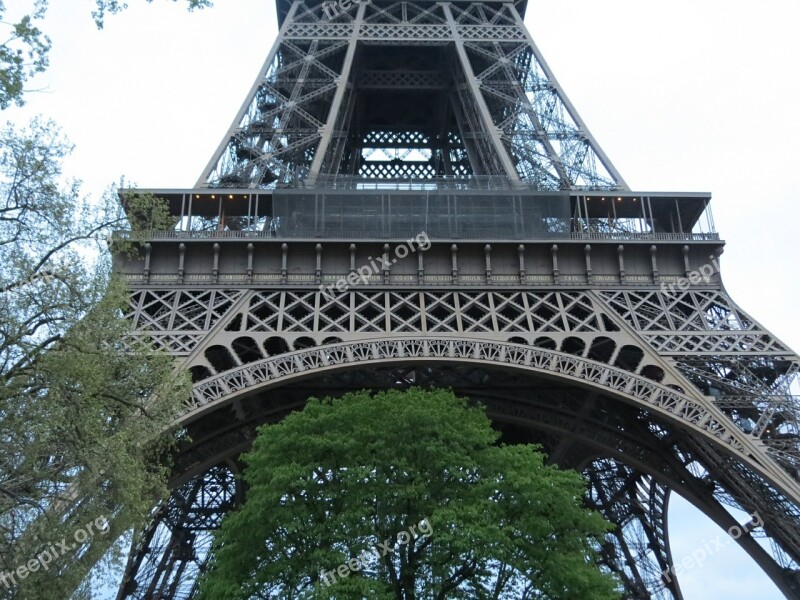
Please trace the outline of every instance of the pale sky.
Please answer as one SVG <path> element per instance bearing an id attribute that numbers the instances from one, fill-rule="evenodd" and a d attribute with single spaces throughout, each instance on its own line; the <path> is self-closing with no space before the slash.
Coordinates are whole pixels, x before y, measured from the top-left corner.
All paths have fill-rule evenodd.
<path id="1" fill-rule="evenodd" d="M 799 172 L 800 6 L 795 0 L 728 1 L 696 0 L 531 0 L 526 21 L 534 38 L 594 136 L 635 191 L 710 191 L 717 228 L 728 243 L 721 263 L 724 283 L 736 302 L 794 349 L 800 348 L 800 324 L 792 311 L 800 284 L 789 276 L 796 271 L 800 216 L 792 177 Z M 54 0 L 44 27 L 53 40 L 50 70 L 32 85 L 45 91 L 30 94 L 25 110 L 13 109 L 0 116 L 18 121 L 39 113 L 58 121 L 77 148 L 67 170 L 85 181 L 85 191 L 96 194 L 122 176 L 142 187 L 191 187 L 227 130 L 272 45 L 277 29 L 272 0 L 219 0 L 213 9 L 187 14 L 181 2 L 131 0 L 128 12 L 109 18 L 104 31 L 96 31 L 91 19 L 92 0 Z M 686 600 L 769 600 L 782 597 L 754 564 L 732 543 L 681 578 Z M 670 516 L 675 562 L 713 540 L 720 532 L 684 502 L 674 502 Z"/>

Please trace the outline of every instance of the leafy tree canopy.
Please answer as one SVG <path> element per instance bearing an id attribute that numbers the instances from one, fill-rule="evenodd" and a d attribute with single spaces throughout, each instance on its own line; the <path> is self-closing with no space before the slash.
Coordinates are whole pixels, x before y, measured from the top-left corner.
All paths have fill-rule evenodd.
<path id="1" fill-rule="evenodd" d="M 211 565 L 201 584 L 202 600 L 265 598 L 318 599 L 340 598 L 401 599 L 619 599 L 614 580 L 597 567 L 595 549 L 610 525 L 598 514 L 584 507 L 585 482 L 578 473 L 545 465 L 543 455 L 532 445 L 501 445 L 484 411 L 446 391 L 415 390 L 350 393 L 338 399 L 311 399 L 303 411 L 292 414 L 279 423 L 262 427 L 245 462 L 244 478 L 248 491 L 243 507 L 223 519 Z"/>
<path id="2" fill-rule="evenodd" d="M 92 13 L 98 28 L 103 28 L 104 19 L 107 14 L 115 14 L 120 12 L 128 7 L 128 3 L 124 1 L 114 0 L 95 0 L 96 8 Z M 185 2 L 190 10 L 201 8 L 212 7 L 212 0 L 170 0 L 173 2 Z M 154 0 L 145 0 L 150 4 Z"/>
<path id="3" fill-rule="evenodd" d="M 105 242 L 108 232 L 131 226 L 113 192 L 92 203 L 81 196 L 79 183 L 63 179 L 60 164 L 71 148 L 52 123 L 36 121 L 23 130 L 9 126 L 0 132 L 0 573 L 16 573 L 49 546 L 65 539 L 70 543 L 77 529 L 103 516 L 111 522 L 111 531 L 77 544 L 43 570 L 0 583 L 0 598 L 67 598 L 116 536 L 145 520 L 152 506 L 164 495 L 167 470 L 158 440 L 191 388 L 186 375 L 176 374 L 172 357 L 153 351 L 148 339 L 129 337 L 130 322 L 123 316 L 129 304 L 129 291 L 109 274 L 111 259 Z M 151 198 L 143 198 L 143 205 L 131 207 L 134 213 L 146 215 L 163 212 Z"/>
<path id="4" fill-rule="evenodd" d="M 51 41 L 40 27 L 49 6 L 49 0 L 28 0 L 24 6 L 14 6 L 15 13 L 9 20 L 6 16 L 7 11 L 4 0 L 0 0 L 0 37 L 3 41 L 0 45 L 0 110 L 4 110 L 13 104 L 20 106 L 24 104 L 25 84 L 35 75 L 44 71 L 49 65 L 48 55 L 51 48 Z M 102 29 L 106 15 L 119 13 L 129 6 L 126 2 L 118 0 L 95 0 L 96 7 L 91 13 L 98 28 Z M 190 9 L 202 8 L 211 6 L 211 0 L 171 0 L 185 2 Z M 154 0 L 146 0 L 149 4 Z"/>

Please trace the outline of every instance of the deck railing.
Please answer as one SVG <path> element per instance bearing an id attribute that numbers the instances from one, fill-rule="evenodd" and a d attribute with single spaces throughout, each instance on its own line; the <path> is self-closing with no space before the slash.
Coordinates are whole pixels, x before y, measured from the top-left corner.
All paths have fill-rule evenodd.
<path id="1" fill-rule="evenodd" d="M 267 230 L 253 231 L 231 230 L 199 230 L 195 231 L 159 230 L 119 231 L 113 235 L 117 239 L 141 242 L 163 240 L 248 239 L 294 240 L 299 239 L 403 239 L 419 235 L 423 231 L 409 230 L 404 233 L 395 230 L 389 235 L 378 230 L 357 231 L 337 230 L 293 230 L 290 235 L 278 235 Z M 533 236 L 500 231 L 493 229 L 465 229 L 456 233 L 425 230 L 431 240 L 473 239 L 488 240 L 575 240 L 641 241 L 719 241 L 719 233 L 654 233 L 632 232 L 546 232 Z"/>

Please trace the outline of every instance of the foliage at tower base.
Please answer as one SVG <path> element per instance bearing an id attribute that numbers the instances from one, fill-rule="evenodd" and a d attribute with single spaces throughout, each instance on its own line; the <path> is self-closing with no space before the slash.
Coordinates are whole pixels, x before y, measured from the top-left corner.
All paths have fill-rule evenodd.
<path id="1" fill-rule="evenodd" d="M 215 543 L 215 557 L 200 586 L 202 600 L 261 598 L 325 599 L 331 598 L 410 599 L 618 599 L 615 581 L 596 566 L 596 546 L 610 526 L 600 515 L 583 507 L 585 483 L 578 473 L 544 465 L 544 456 L 532 445 L 498 445 L 498 438 L 482 408 L 471 407 L 448 391 L 399 391 L 350 393 L 338 399 L 310 400 L 304 411 L 292 414 L 278 424 L 262 426 L 251 452 L 244 457 L 247 497 L 241 509 L 225 517 Z"/>
<path id="2" fill-rule="evenodd" d="M 104 239 L 111 230 L 131 225 L 113 193 L 91 203 L 80 196 L 79 184 L 62 180 L 61 161 L 70 148 L 50 123 L 34 122 L 27 130 L 5 129 L 0 135 L 0 377 L 0 598 L 69 598 L 95 562 L 121 533 L 142 522 L 165 491 L 167 472 L 163 458 L 166 442 L 157 442 L 191 387 L 185 376 L 175 373 L 172 357 L 153 351 L 147 339 L 133 340 L 127 336 L 131 326 L 123 316 L 130 297 L 121 282 L 110 278 L 110 256 Z"/>

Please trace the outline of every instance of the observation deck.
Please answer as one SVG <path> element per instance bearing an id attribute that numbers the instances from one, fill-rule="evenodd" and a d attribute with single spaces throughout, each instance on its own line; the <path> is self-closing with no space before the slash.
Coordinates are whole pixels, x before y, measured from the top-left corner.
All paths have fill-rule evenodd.
<path id="1" fill-rule="evenodd" d="M 281 285 L 318 286 L 337 281 L 379 257 L 386 257 L 388 263 L 362 282 L 373 285 L 613 285 L 661 285 L 679 281 L 720 255 L 723 244 L 715 229 L 708 193 L 537 191 L 499 177 L 397 181 L 332 176 L 309 185 L 266 190 L 233 188 L 122 190 L 121 195 L 149 193 L 165 200 L 176 221 L 175 229 L 122 232 L 119 237 L 143 244 L 142 258 L 122 261 L 117 267 L 134 285 Z M 718 288 L 719 280 L 716 272 L 697 283 Z M 422 238 L 431 244 L 423 253 L 416 250 Z M 410 249 L 397 257 L 397 247 L 405 245 Z"/>

